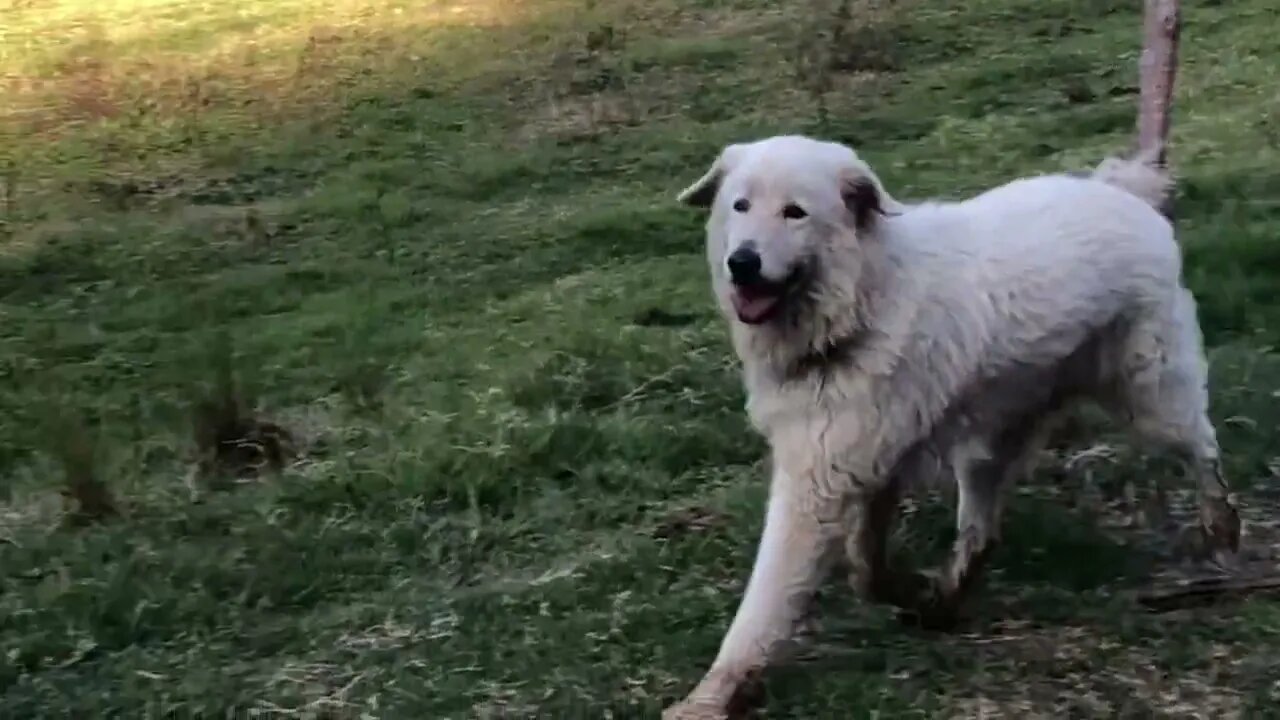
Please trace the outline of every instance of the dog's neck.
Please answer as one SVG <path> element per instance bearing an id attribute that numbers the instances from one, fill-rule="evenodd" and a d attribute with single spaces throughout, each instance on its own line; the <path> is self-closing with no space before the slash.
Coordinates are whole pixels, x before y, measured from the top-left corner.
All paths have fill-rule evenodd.
<path id="1" fill-rule="evenodd" d="M 815 376 L 825 375 L 835 366 L 848 367 L 858 351 L 870 337 L 870 331 L 865 328 L 857 328 L 848 334 L 840 337 L 828 338 L 825 343 L 793 358 L 778 374 L 783 383 L 803 382 Z"/>
<path id="2" fill-rule="evenodd" d="M 821 403 L 822 394 L 818 389 L 833 381 L 840 383 L 841 374 L 857 373 L 864 364 L 862 356 L 875 331 L 869 328 L 859 327 L 842 336 L 828 336 L 823 343 L 815 347 L 804 347 L 798 352 L 785 345 L 775 345 L 762 333 L 751 331 L 751 350 L 744 352 L 744 344 L 737 342 L 747 394 L 747 411 L 756 429 L 767 437 L 772 437 L 780 421 L 793 414 L 797 407 L 808 407 L 809 402 L 799 405 L 785 399 L 797 394 Z M 778 341 L 784 338 L 774 335 Z"/>

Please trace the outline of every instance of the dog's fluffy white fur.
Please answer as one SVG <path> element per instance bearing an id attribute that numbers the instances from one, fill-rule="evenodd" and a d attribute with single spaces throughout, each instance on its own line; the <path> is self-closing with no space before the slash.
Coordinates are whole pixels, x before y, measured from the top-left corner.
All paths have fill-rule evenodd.
<path id="1" fill-rule="evenodd" d="M 1234 551 L 1239 526 L 1221 478 L 1216 437 L 1207 415 L 1206 367 L 1194 301 L 1181 282 L 1181 254 L 1170 223 L 1156 210 L 1171 186 L 1167 174 L 1144 158 L 1106 160 L 1088 177 L 1062 174 L 1020 179 L 959 202 L 899 203 L 850 147 L 798 136 L 783 136 L 726 147 L 707 173 L 679 196 L 683 203 L 708 208 L 707 253 L 714 291 L 742 365 L 750 418 L 771 445 L 774 468 L 765 529 L 744 598 L 711 670 L 686 701 L 668 710 L 666 718 L 724 717 L 736 693 L 791 633 L 816 585 L 831 567 L 832 548 L 844 547 L 856 588 L 869 596 L 906 606 L 919 599 L 894 589 L 882 548 L 900 487 L 911 479 L 942 476 L 959 489 L 956 548 L 926 594 L 937 607 L 952 607 L 998 539 L 1002 487 L 1029 468 L 1050 418 L 1076 399 L 1097 400 L 1147 439 L 1172 448 L 1189 460 L 1199 482 L 1205 527 Z M 744 246 L 756 252 L 768 298 L 731 279 L 725 258 Z"/>

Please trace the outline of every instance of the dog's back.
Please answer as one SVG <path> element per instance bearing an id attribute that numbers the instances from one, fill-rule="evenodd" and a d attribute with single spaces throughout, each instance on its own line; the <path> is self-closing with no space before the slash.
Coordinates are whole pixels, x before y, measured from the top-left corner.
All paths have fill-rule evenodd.
<path id="1" fill-rule="evenodd" d="M 1108 165 L 1104 176 L 1077 177 L 1061 174 L 1018 179 L 960 202 L 915 206 L 886 224 L 886 242 L 907 279 L 913 320 L 921 343 L 948 345 L 959 377 L 996 370 L 1008 363 L 1047 362 L 1065 356 L 1092 334 L 1124 318 L 1173 302 L 1180 291 L 1181 254 L 1169 222 L 1152 206 L 1151 177 L 1141 169 Z"/>
<path id="2" fill-rule="evenodd" d="M 1087 286 L 1095 273 L 1141 276 L 1176 283 L 1181 271 L 1181 251 L 1174 238 L 1172 225 L 1156 209 L 1166 194 L 1167 180 L 1152 168 L 1126 160 L 1109 160 L 1087 177 L 1058 174 L 1017 179 L 956 203 L 933 203 L 914 206 L 890 223 L 890 242 L 900 245 L 905 255 L 946 255 L 942 268 L 949 273 L 969 267 L 998 285 L 1017 276 L 1034 283 L 1046 281 L 1059 285 L 1077 283 Z"/>

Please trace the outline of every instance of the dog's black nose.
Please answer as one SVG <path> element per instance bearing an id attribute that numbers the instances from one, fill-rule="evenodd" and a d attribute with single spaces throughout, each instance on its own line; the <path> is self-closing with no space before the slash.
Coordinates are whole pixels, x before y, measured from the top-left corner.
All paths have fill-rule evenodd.
<path id="1" fill-rule="evenodd" d="M 753 247 L 743 246 L 731 253 L 727 259 L 727 265 L 732 281 L 739 285 L 749 285 L 759 282 L 761 278 L 761 268 L 762 264 L 760 255 Z"/>

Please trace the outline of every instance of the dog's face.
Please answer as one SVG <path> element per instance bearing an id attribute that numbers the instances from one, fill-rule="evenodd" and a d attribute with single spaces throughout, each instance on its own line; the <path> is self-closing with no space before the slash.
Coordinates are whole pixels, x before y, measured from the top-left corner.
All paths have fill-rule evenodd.
<path id="1" fill-rule="evenodd" d="M 856 253 L 860 235 L 866 235 L 876 215 L 883 213 L 879 181 L 849 147 L 798 136 L 782 136 L 726 147 L 705 175 L 679 195 L 681 203 L 710 209 L 707 251 L 716 292 L 742 323 L 760 325 L 780 317 L 785 307 L 803 301 L 808 285 L 819 278 L 833 251 Z"/>

